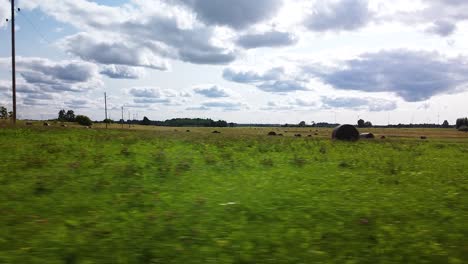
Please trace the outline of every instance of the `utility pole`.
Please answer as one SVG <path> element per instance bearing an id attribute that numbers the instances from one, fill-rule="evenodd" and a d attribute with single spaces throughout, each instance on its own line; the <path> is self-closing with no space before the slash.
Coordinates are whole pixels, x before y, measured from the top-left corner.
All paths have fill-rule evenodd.
<path id="1" fill-rule="evenodd" d="M 122 114 L 122 130 L 124 127 L 124 107 L 122 106 L 121 108 L 122 112 L 121 110 Z"/>
<path id="2" fill-rule="evenodd" d="M 15 44 L 15 7 L 14 0 L 11 0 L 11 25 L 12 55 L 12 99 L 13 114 L 12 119 L 14 126 L 16 123 L 16 117 L 17 113 L 16 104 L 16 60 L 15 55 L 16 57 Z"/>
<path id="3" fill-rule="evenodd" d="M 108 128 L 107 111 L 107 97 L 106 92 L 104 93 L 105 99 L 105 119 L 106 129 Z"/>
<path id="4" fill-rule="evenodd" d="M 130 111 L 128 111 L 128 120 L 129 128 L 131 128 L 130 114 Z"/>

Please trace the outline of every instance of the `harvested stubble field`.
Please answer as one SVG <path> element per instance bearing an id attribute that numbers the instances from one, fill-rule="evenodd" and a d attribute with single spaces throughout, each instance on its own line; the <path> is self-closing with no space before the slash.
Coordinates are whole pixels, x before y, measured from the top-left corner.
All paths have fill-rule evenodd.
<path id="1" fill-rule="evenodd" d="M 0 263 L 357 263 L 466 263 L 468 259 L 468 140 L 467 134 L 449 130 L 370 130 L 378 135 L 387 134 L 387 140 L 360 141 L 353 143 L 333 142 L 329 140 L 330 130 L 319 130 L 318 135 L 308 138 L 309 129 L 276 129 L 285 137 L 267 137 L 268 128 L 217 129 L 222 134 L 212 134 L 213 129 L 190 128 L 190 134 L 183 128 L 149 128 L 137 127 L 133 130 L 25 127 L 0 129 Z M 303 133 L 303 138 L 294 138 L 295 133 Z M 419 140 L 424 134 L 429 140 Z"/>

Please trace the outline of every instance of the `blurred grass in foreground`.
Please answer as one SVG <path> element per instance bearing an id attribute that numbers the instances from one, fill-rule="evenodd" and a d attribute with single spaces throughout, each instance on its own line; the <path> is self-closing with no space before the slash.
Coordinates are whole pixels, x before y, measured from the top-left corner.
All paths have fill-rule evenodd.
<path id="1" fill-rule="evenodd" d="M 187 133 L 183 128 L 158 131 L 143 131 L 27 128 L 21 129 L 0 129 L 0 263 L 401 263 L 468 263 L 468 141 L 455 142 L 438 140 L 380 140 L 351 143 L 333 142 L 327 139 L 282 137 L 236 134 L 229 130 L 216 135 L 208 129 Z"/>

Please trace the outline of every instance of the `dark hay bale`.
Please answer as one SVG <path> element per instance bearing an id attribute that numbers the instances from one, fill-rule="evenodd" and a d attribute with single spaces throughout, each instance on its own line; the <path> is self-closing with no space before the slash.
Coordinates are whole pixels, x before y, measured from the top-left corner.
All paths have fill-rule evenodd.
<path id="1" fill-rule="evenodd" d="M 50 126 L 50 124 L 46 122 L 45 123 L 44 121 L 43 126 Z"/>
<path id="2" fill-rule="evenodd" d="M 372 133 L 361 133 L 360 136 L 360 138 L 365 139 L 374 139 L 375 137 L 376 136 Z"/>
<path id="3" fill-rule="evenodd" d="M 428 138 L 425 136 L 421 136 L 420 139 L 422 140 L 426 140 Z"/>
<path id="4" fill-rule="evenodd" d="M 300 134 L 295 134 L 295 137 L 302 137 L 302 135 Z"/>
<path id="5" fill-rule="evenodd" d="M 190 130 L 186 130 L 187 134 L 188 133 L 192 132 Z"/>
<path id="6" fill-rule="evenodd" d="M 308 135 L 308 137 L 312 137 L 312 135 Z"/>
<path id="7" fill-rule="evenodd" d="M 359 132 L 354 126 L 350 125 L 340 125 L 334 129 L 332 135 L 332 139 L 338 140 L 351 141 L 355 141 L 359 140 L 360 135 Z"/>
<path id="8" fill-rule="evenodd" d="M 317 132 L 313 134 L 316 136 L 319 135 Z"/>
<path id="9" fill-rule="evenodd" d="M 268 136 L 277 136 L 277 133 L 273 131 L 272 131 L 268 133 Z"/>
<path id="10" fill-rule="evenodd" d="M 277 136 L 283 137 L 285 135 L 281 134 L 277 134 Z"/>
<path id="11" fill-rule="evenodd" d="M 216 134 L 220 134 L 222 133 L 218 131 L 214 131 L 211 133 Z"/>
<path id="12" fill-rule="evenodd" d="M 381 136 L 380 139 L 382 139 L 382 140 L 387 138 L 385 137 L 387 136 Z"/>
<path id="13" fill-rule="evenodd" d="M 26 122 L 25 124 L 28 126 L 32 126 L 34 124 L 31 122 Z"/>

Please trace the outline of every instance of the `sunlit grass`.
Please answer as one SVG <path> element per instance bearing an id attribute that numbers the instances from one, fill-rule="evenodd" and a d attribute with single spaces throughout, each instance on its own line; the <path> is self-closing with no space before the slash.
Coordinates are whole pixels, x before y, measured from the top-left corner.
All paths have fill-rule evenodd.
<path id="1" fill-rule="evenodd" d="M 272 129 L 217 129 L 223 134 L 211 134 L 212 129 L 190 128 L 190 133 L 180 128 L 125 130 L 34 128 L 0 129 L 0 253 L 0 263 L 465 263 L 468 259 L 468 142 L 464 140 L 380 140 L 351 143 L 331 142 L 326 136 L 308 138 L 280 137 L 268 137 L 265 133 Z"/>

